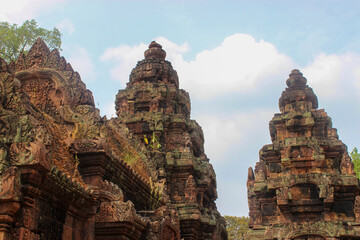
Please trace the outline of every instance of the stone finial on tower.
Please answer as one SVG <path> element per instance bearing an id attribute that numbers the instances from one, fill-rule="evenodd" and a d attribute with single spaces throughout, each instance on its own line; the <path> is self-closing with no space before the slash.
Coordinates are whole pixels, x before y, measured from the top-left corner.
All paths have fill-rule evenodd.
<path id="1" fill-rule="evenodd" d="M 298 69 L 293 69 L 289 75 L 289 77 L 286 82 L 287 86 L 291 88 L 305 88 L 306 86 L 307 80 L 303 75 Z"/>
<path id="2" fill-rule="evenodd" d="M 162 46 L 154 41 L 152 41 L 149 45 L 149 49 L 144 52 L 145 59 L 153 58 L 164 59 L 165 59 L 166 55 L 166 53 L 162 48 Z"/>
<path id="3" fill-rule="evenodd" d="M 289 74 L 289 78 L 285 81 L 288 87 L 283 91 L 281 96 L 279 100 L 279 108 L 282 113 L 291 111 L 295 111 L 295 108 L 299 108 L 301 104 L 304 108 L 314 109 L 318 109 L 318 102 L 317 98 L 312 89 L 306 84 L 307 80 L 299 70 L 295 69 Z"/>
<path id="4" fill-rule="evenodd" d="M 144 52 L 145 59 L 138 62 L 135 68 L 131 71 L 129 82 L 127 86 L 140 83 L 163 83 L 167 85 L 174 84 L 178 88 L 179 86 L 178 77 L 176 72 L 173 68 L 170 62 L 165 60 L 166 52 L 162 48 L 162 46 L 154 41 L 149 44 L 149 48 Z"/>

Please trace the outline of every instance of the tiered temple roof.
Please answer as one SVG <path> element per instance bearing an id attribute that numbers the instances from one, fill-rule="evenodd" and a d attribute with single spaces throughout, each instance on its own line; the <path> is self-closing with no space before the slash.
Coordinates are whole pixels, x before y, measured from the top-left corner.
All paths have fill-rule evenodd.
<path id="1" fill-rule="evenodd" d="M 256 163 L 255 170 L 249 167 L 248 182 L 247 180 L 250 215 L 250 230 L 249 239 L 356 239 L 360 239 L 359 196 L 359 182 L 354 173 L 353 165 L 347 151 L 347 147 L 339 140 L 336 129 L 332 127 L 332 120 L 323 109 L 318 109 L 318 100 L 312 89 L 306 85 L 307 81 L 299 70 L 293 70 L 286 81 L 287 87 L 280 97 L 279 102 L 280 113 L 275 114 L 269 125 L 272 144 L 266 145 L 260 150 L 260 160 Z"/>
<path id="2" fill-rule="evenodd" d="M 150 158 L 147 164 L 151 170 L 151 178 L 160 184 L 165 184 L 168 190 L 167 201 L 174 208 L 178 209 L 181 233 L 181 238 L 188 239 L 226 239 L 226 233 L 224 224 L 214 202 L 217 197 L 215 173 L 204 152 L 204 137 L 201 128 L 196 121 L 190 119 L 190 100 L 187 92 L 179 88 L 178 77 L 170 62 L 165 60 L 166 53 L 158 43 L 152 42 L 145 54 L 145 59 L 138 62 L 136 67 L 132 70 L 129 83 L 124 90 L 120 90 L 116 97 L 116 109 L 119 121 L 126 125 L 135 138 L 143 142 L 148 150 Z"/>

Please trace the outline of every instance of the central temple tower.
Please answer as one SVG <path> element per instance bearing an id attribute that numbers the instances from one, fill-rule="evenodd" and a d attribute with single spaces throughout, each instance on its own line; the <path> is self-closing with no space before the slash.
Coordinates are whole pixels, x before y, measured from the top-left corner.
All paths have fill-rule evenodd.
<path id="1" fill-rule="evenodd" d="M 120 121 L 126 125 L 132 135 L 147 148 L 146 153 L 148 157 L 147 167 L 151 170 L 151 179 L 164 187 L 163 195 L 167 203 L 179 213 L 181 239 L 227 239 L 224 221 L 217 210 L 215 201 L 217 197 L 215 172 L 204 152 L 204 138 L 202 130 L 196 121 L 190 119 L 190 98 L 187 92 L 179 88 L 178 76 L 171 63 L 165 60 L 166 54 L 161 45 L 153 41 L 144 53 L 145 59 L 138 62 L 130 75 L 130 80 L 125 90 L 119 90 L 116 99 L 116 112 Z"/>

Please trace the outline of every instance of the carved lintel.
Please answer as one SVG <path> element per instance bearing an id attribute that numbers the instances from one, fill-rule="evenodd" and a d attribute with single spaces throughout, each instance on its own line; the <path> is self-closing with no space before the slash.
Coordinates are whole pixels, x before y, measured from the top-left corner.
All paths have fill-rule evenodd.
<path id="1" fill-rule="evenodd" d="M 89 153 L 98 152 L 104 152 L 104 144 L 105 144 L 103 139 L 98 140 L 90 139 L 76 139 L 72 145 L 73 151 L 76 153 L 86 153 L 91 152 Z"/>

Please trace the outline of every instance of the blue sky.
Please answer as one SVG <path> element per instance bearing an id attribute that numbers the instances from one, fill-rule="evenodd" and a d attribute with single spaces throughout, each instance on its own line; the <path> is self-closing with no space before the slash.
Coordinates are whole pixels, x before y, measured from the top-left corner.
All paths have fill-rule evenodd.
<path id="1" fill-rule="evenodd" d="M 247 169 L 258 161 L 258 152 L 263 145 L 270 143 L 268 124 L 274 113 L 278 112 L 278 100 L 285 87 L 285 81 L 293 68 L 299 68 L 308 80 L 308 85 L 313 88 L 319 99 L 319 107 L 325 109 L 333 120 L 333 126 L 338 129 L 339 137 L 351 149 L 360 146 L 359 130 L 360 116 L 360 1 L 322 0 L 261 0 L 237 1 L 175 0 L 142 1 L 112 0 L 93 1 L 77 0 L 24 0 L 10 1 L 1 0 L 0 20 L 20 24 L 27 19 L 35 18 L 41 27 L 50 28 L 57 26 L 63 34 L 62 54 L 80 74 L 95 98 L 95 102 L 103 115 L 114 116 L 113 103 L 117 91 L 124 88 L 131 70 L 143 56 L 148 44 L 155 39 L 162 45 L 179 76 L 180 87 L 189 92 L 192 102 L 192 118 L 199 122 L 205 134 L 205 149 L 217 173 L 218 189 L 218 208 L 222 214 L 244 216 L 248 214 L 246 191 Z"/>

